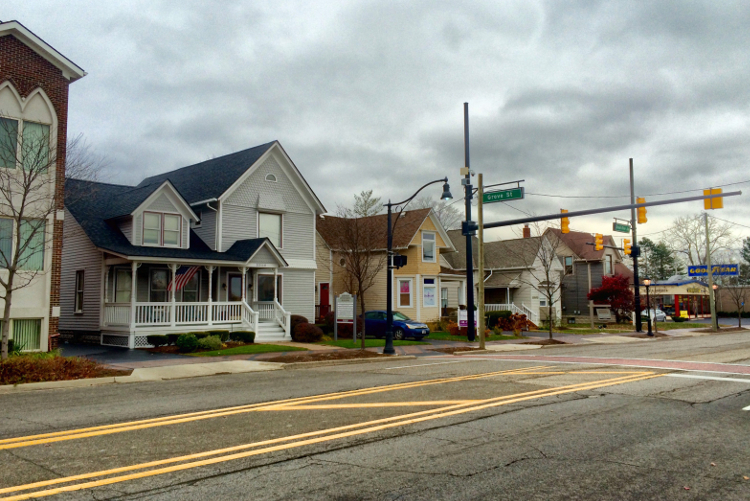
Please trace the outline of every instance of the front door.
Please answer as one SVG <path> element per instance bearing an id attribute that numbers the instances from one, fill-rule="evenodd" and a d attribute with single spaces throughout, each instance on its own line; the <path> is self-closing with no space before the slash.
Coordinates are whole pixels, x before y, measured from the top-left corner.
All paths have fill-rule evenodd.
<path id="1" fill-rule="evenodd" d="M 242 278 L 241 274 L 236 274 L 228 274 L 228 281 L 229 285 L 228 290 L 228 301 L 242 301 Z"/>

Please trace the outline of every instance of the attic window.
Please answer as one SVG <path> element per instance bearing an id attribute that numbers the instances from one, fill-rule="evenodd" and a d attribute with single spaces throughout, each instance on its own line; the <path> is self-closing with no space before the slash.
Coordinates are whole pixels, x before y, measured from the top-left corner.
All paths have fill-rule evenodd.
<path id="1" fill-rule="evenodd" d="M 275 175 L 273 174 L 268 174 L 265 176 L 265 180 L 268 181 L 273 182 L 277 182 L 277 179 Z"/>

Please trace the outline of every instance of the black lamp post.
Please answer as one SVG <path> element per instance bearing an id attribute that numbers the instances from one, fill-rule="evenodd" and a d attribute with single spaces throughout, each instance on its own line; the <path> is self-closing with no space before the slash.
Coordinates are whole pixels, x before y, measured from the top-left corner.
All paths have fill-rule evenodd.
<path id="1" fill-rule="evenodd" d="M 648 328 L 647 335 L 650 336 L 654 336 L 652 329 L 651 311 L 650 304 L 649 288 L 651 284 L 651 280 L 647 278 L 644 278 L 643 281 L 644 286 L 646 287 L 647 305 L 646 312 L 647 310 L 647 324 Z"/>
<path id="2" fill-rule="evenodd" d="M 447 177 L 432 181 L 424 185 L 420 188 L 410 197 L 403 201 L 396 203 L 389 202 L 384 205 L 387 207 L 387 314 L 386 341 L 383 354 L 394 355 L 395 351 L 393 345 L 393 295 L 392 291 L 393 281 L 393 271 L 394 267 L 392 247 L 393 241 L 392 207 L 396 206 L 401 206 L 401 213 L 408 203 L 416 197 L 418 193 L 428 186 L 437 183 L 443 183 L 443 192 L 441 196 L 441 200 L 448 200 L 452 199 Z M 420 300 L 416 297 L 415 300 Z"/>

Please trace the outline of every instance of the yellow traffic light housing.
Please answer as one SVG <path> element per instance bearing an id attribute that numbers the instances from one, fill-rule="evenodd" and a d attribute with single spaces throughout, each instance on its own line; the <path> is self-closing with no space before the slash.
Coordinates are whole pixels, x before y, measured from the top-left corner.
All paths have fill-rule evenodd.
<path id="1" fill-rule="evenodd" d="M 602 250 L 603 248 L 603 235 L 601 234 L 596 234 L 595 237 L 595 250 Z"/>
<path id="2" fill-rule="evenodd" d="M 704 210 L 715 209 L 723 209 L 723 197 L 717 197 L 719 198 L 704 199 Z M 722 188 L 718 188 L 716 189 L 711 189 L 703 190 L 703 195 L 713 195 L 722 194 Z"/>
<path id="3" fill-rule="evenodd" d="M 646 207 L 638 207 L 637 210 L 637 220 L 638 224 L 643 224 L 647 222 L 646 212 Z M 637 201 L 638 204 L 646 202 L 645 198 L 639 197 L 638 196 Z"/>
<path id="4" fill-rule="evenodd" d="M 561 218 L 561 232 L 566 234 L 570 232 L 569 225 L 569 218 L 565 217 Z M 563 209 L 561 209 L 561 213 L 567 213 L 568 211 L 569 210 Z"/>
<path id="5" fill-rule="evenodd" d="M 624 254 L 629 255 L 631 255 L 632 249 L 632 247 L 630 239 L 623 239 Z"/>

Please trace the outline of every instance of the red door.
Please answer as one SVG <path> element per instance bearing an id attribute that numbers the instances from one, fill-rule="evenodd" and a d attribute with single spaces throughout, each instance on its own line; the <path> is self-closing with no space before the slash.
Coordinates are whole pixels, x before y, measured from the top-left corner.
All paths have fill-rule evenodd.
<path id="1" fill-rule="evenodd" d="M 330 309 L 330 304 L 329 283 L 321 283 L 319 289 L 320 299 L 319 303 L 320 307 L 319 314 L 319 318 L 322 319 L 329 313 Z"/>

